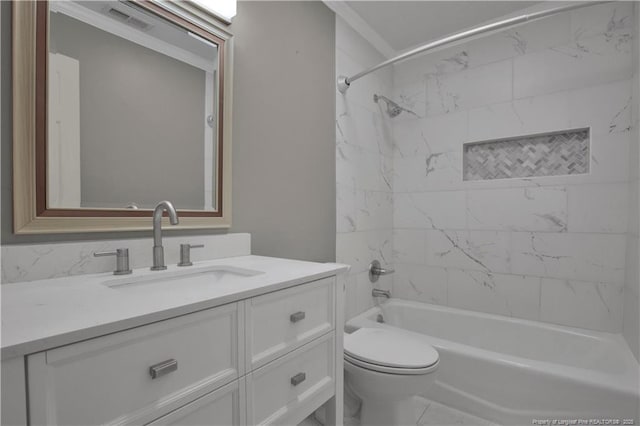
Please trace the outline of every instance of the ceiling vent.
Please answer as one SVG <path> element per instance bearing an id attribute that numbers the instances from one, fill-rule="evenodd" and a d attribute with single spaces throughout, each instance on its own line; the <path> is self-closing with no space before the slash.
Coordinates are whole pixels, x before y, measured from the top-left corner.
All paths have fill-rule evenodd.
<path id="1" fill-rule="evenodd" d="M 152 27 L 149 23 L 125 13 L 120 10 L 113 8 L 109 8 L 107 12 L 113 18 L 130 26 L 142 31 L 146 31 Z"/>
<path id="2" fill-rule="evenodd" d="M 108 11 L 109 14 L 113 17 L 122 21 L 126 21 L 129 17 L 130 16 L 114 8 L 110 8 Z"/>

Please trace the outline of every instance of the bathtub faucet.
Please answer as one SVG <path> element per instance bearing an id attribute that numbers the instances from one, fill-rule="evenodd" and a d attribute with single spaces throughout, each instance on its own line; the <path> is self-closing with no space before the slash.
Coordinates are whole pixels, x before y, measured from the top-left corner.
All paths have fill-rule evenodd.
<path id="1" fill-rule="evenodd" d="M 375 287 L 372 291 L 372 296 L 375 297 L 380 297 L 391 298 L 391 294 L 389 290 L 375 289 Z"/>

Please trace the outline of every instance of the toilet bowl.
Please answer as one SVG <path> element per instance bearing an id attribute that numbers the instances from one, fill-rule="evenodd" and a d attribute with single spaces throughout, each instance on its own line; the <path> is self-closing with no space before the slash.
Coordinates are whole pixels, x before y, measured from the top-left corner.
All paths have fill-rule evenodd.
<path id="1" fill-rule="evenodd" d="M 344 334 L 344 356 L 345 378 L 353 393 L 362 400 L 360 422 L 362 426 L 394 426 L 415 425 L 417 420 L 415 410 L 412 401 L 414 397 L 423 394 L 434 381 L 439 359 L 438 352 L 430 345 L 425 337 L 382 328 L 361 328 L 350 334 Z"/>

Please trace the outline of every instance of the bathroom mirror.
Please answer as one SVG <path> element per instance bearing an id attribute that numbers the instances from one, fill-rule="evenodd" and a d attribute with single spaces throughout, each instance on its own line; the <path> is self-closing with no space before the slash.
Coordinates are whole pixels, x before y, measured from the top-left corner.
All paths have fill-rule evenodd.
<path id="1" fill-rule="evenodd" d="M 85 1 L 13 2 L 14 41 L 14 229 L 16 233 L 74 232 L 150 229 L 152 209 L 163 199 L 171 200 L 178 210 L 182 228 L 228 227 L 230 223 L 230 189 L 231 35 L 213 19 L 187 2 Z"/>

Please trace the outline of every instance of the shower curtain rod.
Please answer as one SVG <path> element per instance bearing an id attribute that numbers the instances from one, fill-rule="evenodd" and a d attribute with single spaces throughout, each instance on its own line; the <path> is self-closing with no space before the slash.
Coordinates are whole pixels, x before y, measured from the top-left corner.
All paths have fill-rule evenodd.
<path id="1" fill-rule="evenodd" d="M 589 6 L 606 3 L 610 3 L 612 1 L 593 1 L 568 5 L 527 14 L 484 25 L 439 39 L 413 49 L 356 74 L 350 77 L 343 76 L 339 76 L 337 83 L 338 89 L 341 93 L 345 94 L 351 83 L 379 69 L 411 57 L 457 41 L 463 40 L 479 34 L 515 26 L 533 20 L 539 19 L 567 11 Z"/>

